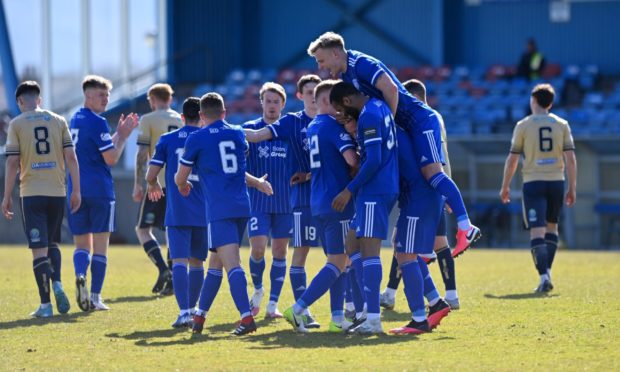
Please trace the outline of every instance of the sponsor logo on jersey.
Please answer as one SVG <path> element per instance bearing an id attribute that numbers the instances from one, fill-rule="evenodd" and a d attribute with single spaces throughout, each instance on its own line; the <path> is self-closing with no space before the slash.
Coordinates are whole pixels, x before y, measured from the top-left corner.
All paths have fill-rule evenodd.
<path id="1" fill-rule="evenodd" d="M 551 165 L 556 163 L 557 161 L 557 159 L 555 158 L 546 158 L 544 159 L 538 159 L 537 162 L 538 165 Z"/>
<path id="2" fill-rule="evenodd" d="M 35 170 L 40 169 L 48 169 L 55 168 L 56 166 L 56 162 L 52 161 L 53 162 L 37 162 L 31 163 L 31 169 Z"/>
<path id="3" fill-rule="evenodd" d="M 367 139 L 376 138 L 378 134 L 378 132 L 376 128 L 368 128 L 364 130 L 364 138 Z"/>
<path id="4" fill-rule="evenodd" d="M 257 148 L 259 153 L 258 154 L 259 158 L 267 158 L 270 156 L 269 153 L 269 147 L 267 146 L 258 146 Z"/>

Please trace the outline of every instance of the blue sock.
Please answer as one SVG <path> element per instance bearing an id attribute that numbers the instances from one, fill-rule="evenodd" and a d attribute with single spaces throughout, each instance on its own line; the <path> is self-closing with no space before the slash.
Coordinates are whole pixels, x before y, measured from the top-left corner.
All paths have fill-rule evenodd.
<path id="1" fill-rule="evenodd" d="M 45 304 L 50 303 L 50 277 L 51 267 L 49 261 L 47 257 L 40 257 L 33 260 L 33 269 L 35 278 L 40 296 L 41 304 Z"/>
<path id="2" fill-rule="evenodd" d="M 426 319 L 426 315 L 424 299 L 424 280 L 420 269 L 420 265 L 417 260 L 413 260 L 400 265 L 404 286 L 404 290 L 414 321 L 422 321 Z"/>
<path id="3" fill-rule="evenodd" d="M 162 272 L 169 268 L 164 260 L 161 253 L 161 249 L 159 243 L 155 240 L 151 240 L 143 243 L 143 249 L 147 255 L 156 266 L 160 272 Z"/>
<path id="4" fill-rule="evenodd" d="M 101 294 L 103 284 L 105 277 L 107 265 L 107 257 L 102 255 L 93 254 L 92 258 L 91 271 L 91 293 L 97 294 Z"/>
<path id="5" fill-rule="evenodd" d="M 543 238 L 536 238 L 531 240 L 531 250 L 535 265 L 539 275 L 546 275 L 548 267 L 548 261 L 547 244 Z"/>
<path id="6" fill-rule="evenodd" d="M 73 257 L 75 273 L 76 277 L 81 275 L 86 277 L 87 272 L 91 259 L 89 251 L 81 248 L 77 248 L 74 252 Z"/>
<path id="7" fill-rule="evenodd" d="M 354 284 L 353 289 L 354 302 L 356 307 L 356 311 L 360 312 L 363 310 L 358 310 L 358 304 L 361 302 L 362 309 L 366 300 L 364 290 L 363 268 L 363 264 L 360 251 L 350 255 L 350 258 L 354 272 L 355 284 L 357 284 L 357 289 Z M 357 301 L 355 297 L 359 295 L 357 298 Z"/>
<path id="8" fill-rule="evenodd" d="M 428 180 L 429 184 L 437 191 L 446 198 L 446 202 L 450 207 L 456 217 L 459 228 L 463 230 L 469 229 L 470 225 L 469 218 L 459 188 L 448 175 L 443 172 L 439 172 Z"/>
<path id="9" fill-rule="evenodd" d="M 186 265 L 182 263 L 173 263 L 172 272 L 172 277 L 174 292 L 178 306 L 181 311 L 188 310 L 189 308 L 189 299 L 188 276 L 188 270 Z"/>
<path id="10" fill-rule="evenodd" d="M 204 269 L 202 266 L 198 267 L 194 267 L 190 266 L 188 275 L 189 281 L 188 285 L 189 287 L 189 308 L 191 309 L 195 307 L 201 292 L 201 288 L 203 284 L 204 278 Z M 173 284 L 174 289 L 175 288 Z"/>
<path id="11" fill-rule="evenodd" d="M 220 288 L 223 276 L 223 273 L 221 269 L 208 269 L 206 277 L 203 284 L 200 296 L 198 309 L 203 311 L 208 312 Z"/>
<path id="12" fill-rule="evenodd" d="M 263 273 L 265 269 L 265 262 L 264 257 L 257 261 L 252 257 L 250 256 L 249 264 L 249 268 L 253 284 L 255 289 L 259 289 L 263 287 Z"/>
<path id="13" fill-rule="evenodd" d="M 286 275 L 286 258 L 282 259 L 273 258 L 272 266 L 270 272 L 270 296 L 269 301 L 279 302 L 278 301 L 282 288 Z"/>
<path id="14" fill-rule="evenodd" d="M 239 266 L 231 269 L 228 273 L 228 277 L 230 289 L 231 294 L 234 302 L 237 308 L 240 313 L 242 319 L 250 315 L 250 308 L 249 299 L 247 293 L 247 282 L 244 270 Z"/>
<path id="15" fill-rule="evenodd" d="M 357 278 L 357 271 L 352 265 L 350 274 L 351 292 L 356 312 L 359 313 L 363 312 L 364 307 L 365 303 L 363 292 L 360 287 Z"/>
<path id="16" fill-rule="evenodd" d="M 421 273 L 424 283 L 424 295 L 429 302 L 429 303 L 434 302 L 440 297 L 429 271 L 428 266 L 419 255 L 417 259 Z"/>
<path id="17" fill-rule="evenodd" d="M 380 289 L 382 277 L 382 270 L 381 261 L 379 256 L 371 256 L 363 259 L 363 267 L 364 291 L 366 299 L 368 314 L 380 314 Z"/>
<path id="18" fill-rule="evenodd" d="M 51 266 L 51 278 L 52 282 L 61 282 L 61 266 L 62 262 L 61 255 L 61 251 L 56 243 L 50 243 L 48 247 L 48 252 L 47 257 L 49 258 Z"/>
<path id="19" fill-rule="evenodd" d="M 340 318 L 344 316 L 344 295 L 347 273 L 341 273 L 338 277 L 333 283 L 330 288 L 330 305 L 332 317 L 334 319 Z"/>
<path id="20" fill-rule="evenodd" d="M 454 259 L 451 254 L 449 247 L 445 247 L 437 253 L 437 258 L 440 270 L 445 287 L 446 291 L 451 290 L 456 290 L 455 267 L 454 263 Z"/>
<path id="21" fill-rule="evenodd" d="M 296 304 L 300 308 L 305 309 L 310 306 L 331 288 L 331 287 L 341 274 L 339 269 L 334 265 L 330 263 L 327 263 L 317 274 L 313 279 L 307 289 L 297 301 Z"/>
<path id="22" fill-rule="evenodd" d="M 558 245 L 558 235 L 556 234 L 550 233 L 546 233 L 545 236 L 545 241 L 547 245 L 547 250 L 548 258 L 547 265 L 548 269 L 551 269 L 554 260 Z"/>
<path id="23" fill-rule="evenodd" d="M 344 292 L 345 300 L 346 303 L 352 303 L 353 301 L 352 287 L 351 276 L 355 274 L 352 271 L 351 266 L 347 266 L 347 267 L 344 274 L 345 276 L 345 288 Z"/>
<path id="24" fill-rule="evenodd" d="M 307 278 L 305 268 L 301 266 L 291 266 L 289 272 L 289 276 L 292 289 L 295 301 L 297 301 L 301 295 L 305 292 L 306 288 L 306 284 Z"/>

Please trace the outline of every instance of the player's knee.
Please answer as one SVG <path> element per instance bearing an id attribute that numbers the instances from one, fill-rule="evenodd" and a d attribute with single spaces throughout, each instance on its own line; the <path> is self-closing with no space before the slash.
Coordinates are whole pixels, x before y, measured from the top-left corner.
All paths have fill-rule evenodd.
<path id="1" fill-rule="evenodd" d="M 330 263 L 334 265 L 339 269 L 341 273 L 345 270 L 348 257 L 344 254 L 336 254 L 332 255 L 328 255 L 328 263 Z"/>
<path id="2" fill-rule="evenodd" d="M 194 257 L 190 257 L 189 260 L 189 266 L 192 267 L 203 267 L 203 261 L 199 259 Z"/>
<path id="3" fill-rule="evenodd" d="M 417 260 L 417 254 L 413 253 L 396 252 L 396 258 L 399 265 L 412 261 Z"/>
<path id="4" fill-rule="evenodd" d="M 438 253 L 446 249 L 449 249 L 449 244 L 446 236 L 436 236 L 434 243 L 434 250 L 437 254 Z"/>
<path id="5" fill-rule="evenodd" d="M 281 259 L 286 258 L 287 254 L 288 246 L 288 239 L 272 239 L 272 253 L 274 258 Z"/>
<path id="6" fill-rule="evenodd" d="M 184 258 L 174 258 L 176 259 L 172 259 L 173 264 L 182 264 L 187 267 L 188 263 L 188 259 Z"/>

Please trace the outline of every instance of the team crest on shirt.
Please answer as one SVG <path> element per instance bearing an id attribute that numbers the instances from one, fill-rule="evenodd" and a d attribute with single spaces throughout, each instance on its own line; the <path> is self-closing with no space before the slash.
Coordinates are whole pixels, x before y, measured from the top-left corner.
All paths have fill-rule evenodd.
<path id="1" fill-rule="evenodd" d="M 51 116 L 47 115 L 46 114 L 43 118 L 43 120 L 49 122 L 51 120 Z"/>
<path id="2" fill-rule="evenodd" d="M 258 154 L 259 158 L 267 158 L 270 156 L 269 151 L 269 147 L 267 146 L 258 146 L 257 148 L 259 153 Z"/>
<path id="3" fill-rule="evenodd" d="M 101 133 L 100 136 L 101 140 L 104 141 L 111 141 L 112 139 L 111 135 L 109 134 L 111 133 Z"/>
<path id="4" fill-rule="evenodd" d="M 533 209 L 529 209 L 528 214 L 528 218 L 530 222 L 536 222 L 537 220 L 537 215 L 536 210 L 532 208 Z"/>
<path id="5" fill-rule="evenodd" d="M 36 228 L 34 228 L 29 231 L 30 240 L 33 243 L 40 242 L 40 231 Z"/>

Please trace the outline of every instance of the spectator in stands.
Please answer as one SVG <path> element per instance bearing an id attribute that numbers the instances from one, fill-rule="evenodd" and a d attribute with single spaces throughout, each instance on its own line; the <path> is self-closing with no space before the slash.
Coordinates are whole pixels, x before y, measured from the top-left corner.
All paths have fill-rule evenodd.
<path id="1" fill-rule="evenodd" d="M 517 76 L 522 77 L 531 81 L 539 79 L 546 65 L 546 61 L 542 53 L 538 51 L 535 39 L 529 38 L 527 41 L 526 51 L 521 56 L 517 71 Z"/>

